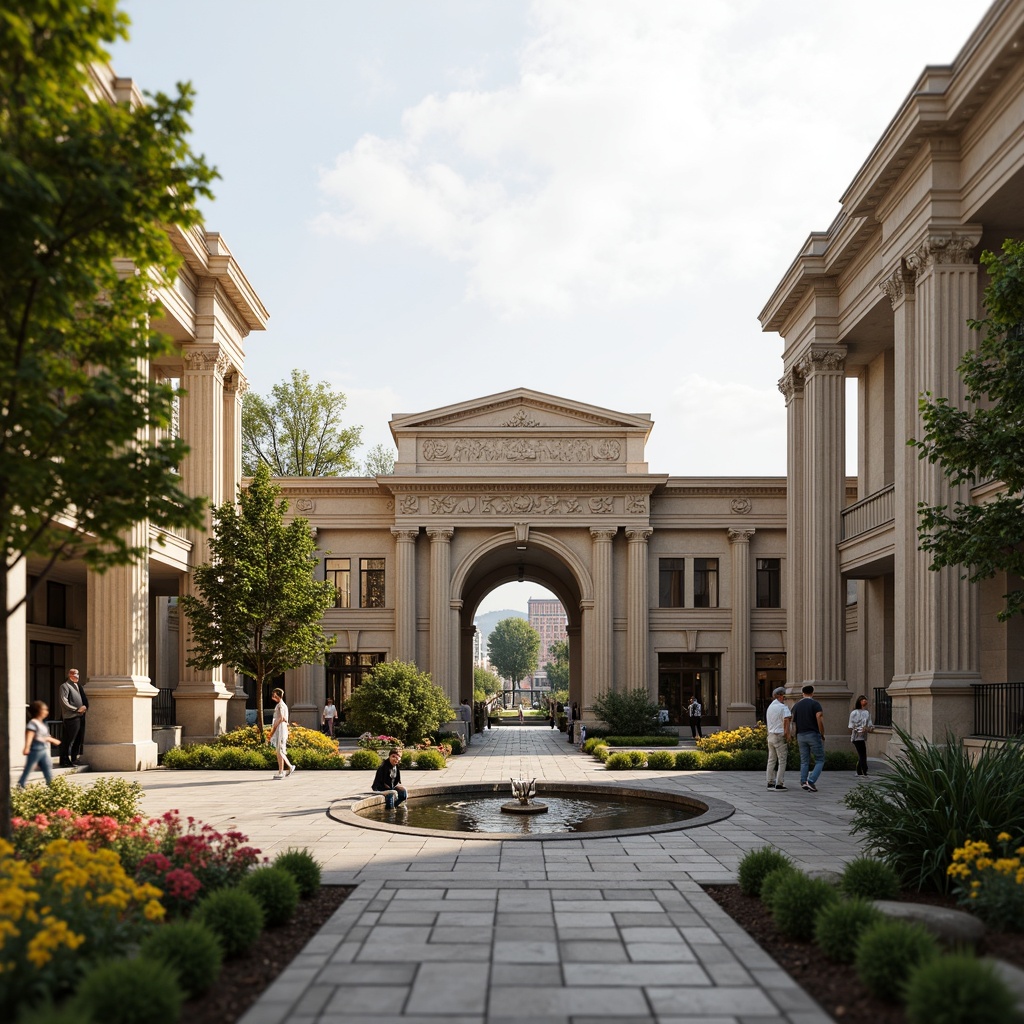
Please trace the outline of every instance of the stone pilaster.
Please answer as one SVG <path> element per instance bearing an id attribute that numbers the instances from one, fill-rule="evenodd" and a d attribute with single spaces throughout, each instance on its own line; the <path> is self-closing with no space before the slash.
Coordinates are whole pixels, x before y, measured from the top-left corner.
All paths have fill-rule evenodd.
<path id="1" fill-rule="evenodd" d="M 723 706 L 728 709 L 730 722 L 753 725 L 756 713 L 753 688 L 753 662 L 751 648 L 750 621 L 752 598 L 750 539 L 755 531 L 751 529 L 728 529 L 728 538 L 731 546 L 732 634 L 730 657 L 732 670 L 727 689 L 722 695 Z"/>
<path id="2" fill-rule="evenodd" d="M 648 541 L 654 530 L 648 528 L 624 530 L 628 545 L 627 578 L 627 672 L 626 685 L 628 689 L 649 688 L 648 653 L 648 611 L 649 605 L 648 582 Z"/>
<path id="3" fill-rule="evenodd" d="M 785 565 L 785 578 L 787 621 L 787 678 L 791 684 L 805 678 L 804 669 L 806 662 L 804 655 L 807 632 L 804 614 L 804 589 L 802 576 L 803 554 L 803 540 L 806 530 L 804 510 L 805 478 L 804 451 L 805 446 L 804 383 L 802 374 L 795 367 L 789 369 L 779 382 L 779 389 L 785 397 L 787 414 L 787 554 Z"/>
<path id="4" fill-rule="evenodd" d="M 594 606 L 592 616 L 592 660 L 591 671 L 595 695 L 613 688 L 613 594 L 612 543 L 618 528 L 591 528 L 594 589 Z"/>
<path id="5" fill-rule="evenodd" d="M 394 527 L 390 530 L 396 541 L 396 561 L 395 642 L 395 660 L 416 663 L 416 541 L 420 530 Z"/>
<path id="6" fill-rule="evenodd" d="M 451 617 L 450 598 L 450 573 L 451 541 L 454 534 L 454 527 L 426 529 L 430 541 L 430 605 L 429 609 L 430 631 L 429 643 L 431 676 L 434 683 L 449 691 Z"/>
<path id="7" fill-rule="evenodd" d="M 291 721 L 302 726 L 313 729 L 320 729 L 320 713 L 326 693 L 326 669 L 324 664 L 314 664 L 301 666 L 286 673 L 285 692 Z"/>

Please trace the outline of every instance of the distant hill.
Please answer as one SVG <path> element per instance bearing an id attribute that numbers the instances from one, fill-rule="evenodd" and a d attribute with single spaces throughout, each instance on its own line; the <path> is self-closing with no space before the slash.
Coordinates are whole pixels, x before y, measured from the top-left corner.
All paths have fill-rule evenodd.
<path id="1" fill-rule="evenodd" d="M 506 609 L 485 613 L 475 617 L 474 622 L 485 644 L 490 632 L 499 621 L 509 618 L 520 618 L 524 620 L 528 619 L 527 613 L 516 610 Z"/>

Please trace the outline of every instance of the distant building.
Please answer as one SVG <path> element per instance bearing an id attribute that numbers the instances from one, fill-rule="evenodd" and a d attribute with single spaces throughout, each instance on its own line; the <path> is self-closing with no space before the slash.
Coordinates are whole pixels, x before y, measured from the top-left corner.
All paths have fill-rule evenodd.
<path id="1" fill-rule="evenodd" d="M 528 620 L 530 625 L 540 635 L 539 662 L 538 668 L 533 676 L 533 690 L 548 689 L 547 676 L 545 665 L 551 658 L 551 647 L 554 643 L 567 640 L 567 618 L 564 608 L 557 599 L 541 599 L 529 598 L 528 603 Z"/>

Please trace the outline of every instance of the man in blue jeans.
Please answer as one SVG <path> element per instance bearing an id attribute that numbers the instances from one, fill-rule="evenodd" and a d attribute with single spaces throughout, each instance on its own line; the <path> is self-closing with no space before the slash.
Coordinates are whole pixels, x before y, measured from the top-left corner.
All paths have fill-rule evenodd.
<path id="1" fill-rule="evenodd" d="M 800 759 L 800 774 L 801 788 L 806 791 L 817 792 L 816 782 L 820 775 L 824 766 L 824 731 L 822 706 L 813 697 L 814 687 L 809 684 L 802 687 L 803 698 L 792 707 L 792 720 L 796 730 Z M 812 753 L 814 758 L 814 768 L 810 769 L 810 764 Z"/>

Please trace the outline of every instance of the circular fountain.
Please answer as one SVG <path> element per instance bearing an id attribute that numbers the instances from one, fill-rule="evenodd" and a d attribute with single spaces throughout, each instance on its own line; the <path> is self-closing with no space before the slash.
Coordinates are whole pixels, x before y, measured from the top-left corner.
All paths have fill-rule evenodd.
<path id="1" fill-rule="evenodd" d="M 517 799 L 501 804 L 502 813 L 520 814 L 524 815 L 548 812 L 548 805 L 532 799 L 536 792 L 536 778 L 528 782 L 524 779 L 510 779 L 512 794 Z"/>

